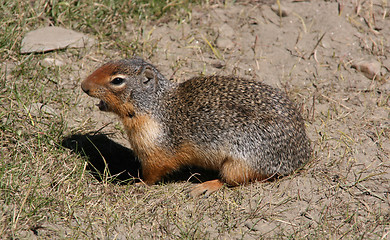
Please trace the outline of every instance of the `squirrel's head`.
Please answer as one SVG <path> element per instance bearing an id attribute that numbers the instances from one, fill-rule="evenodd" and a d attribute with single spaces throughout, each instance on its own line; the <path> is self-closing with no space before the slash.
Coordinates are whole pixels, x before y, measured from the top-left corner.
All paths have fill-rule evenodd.
<path id="1" fill-rule="evenodd" d="M 81 83 L 82 90 L 90 96 L 101 100 L 98 106 L 100 110 L 113 112 L 117 114 L 121 117 L 131 117 L 140 112 L 147 112 L 156 102 L 160 93 L 171 86 L 171 83 L 163 77 L 153 65 L 147 63 L 143 60 L 139 58 L 134 58 L 109 62 L 100 67 Z"/>

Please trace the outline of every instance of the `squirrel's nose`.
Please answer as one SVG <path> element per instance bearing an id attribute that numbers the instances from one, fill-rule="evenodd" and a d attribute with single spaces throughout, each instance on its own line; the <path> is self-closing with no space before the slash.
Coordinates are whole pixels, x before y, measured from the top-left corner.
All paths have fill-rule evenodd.
<path id="1" fill-rule="evenodd" d="M 89 91 L 91 90 L 87 89 L 84 89 L 82 86 L 82 89 L 85 93 L 89 95 Z"/>
<path id="2" fill-rule="evenodd" d="M 87 94 L 89 95 L 90 90 L 85 82 L 82 82 L 81 85 L 82 90 Z"/>

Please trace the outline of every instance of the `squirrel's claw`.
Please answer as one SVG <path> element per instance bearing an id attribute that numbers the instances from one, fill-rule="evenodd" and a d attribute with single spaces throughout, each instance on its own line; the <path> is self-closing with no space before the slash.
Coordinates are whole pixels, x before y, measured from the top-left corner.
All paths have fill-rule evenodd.
<path id="1" fill-rule="evenodd" d="M 215 180 L 207 181 L 203 183 L 197 185 L 190 190 L 189 195 L 192 197 L 198 197 L 203 194 L 207 197 L 211 194 L 217 191 L 223 186 L 223 182 L 222 182 L 218 179 Z"/>

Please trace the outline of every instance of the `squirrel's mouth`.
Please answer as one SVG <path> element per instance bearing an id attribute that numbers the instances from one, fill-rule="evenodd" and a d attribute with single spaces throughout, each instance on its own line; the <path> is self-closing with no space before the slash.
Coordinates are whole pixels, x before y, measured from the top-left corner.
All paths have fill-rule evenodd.
<path id="1" fill-rule="evenodd" d="M 95 105 L 99 107 L 99 110 L 104 111 L 109 111 L 109 107 L 108 107 L 107 103 L 102 100 L 97 104 Z"/>

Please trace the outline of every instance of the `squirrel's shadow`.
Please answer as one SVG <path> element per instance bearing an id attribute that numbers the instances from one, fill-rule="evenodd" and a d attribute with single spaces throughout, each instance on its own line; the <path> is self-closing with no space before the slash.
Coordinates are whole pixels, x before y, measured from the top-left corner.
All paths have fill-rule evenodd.
<path id="1" fill-rule="evenodd" d="M 67 137 L 61 142 L 61 145 L 66 148 L 70 149 L 75 153 L 87 158 L 87 168 L 97 180 L 102 181 L 106 179 L 110 179 L 110 182 L 121 184 L 139 182 L 142 177 L 141 165 L 133 151 L 115 142 L 103 134 L 87 134 L 83 135 L 79 134 L 75 134 Z M 168 182 L 179 181 L 201 182 L 218 178 L 218 172 L 207 170 L 200 168 L 189 166 L 187 166 L 164 177 L 162 181 Z"/>

